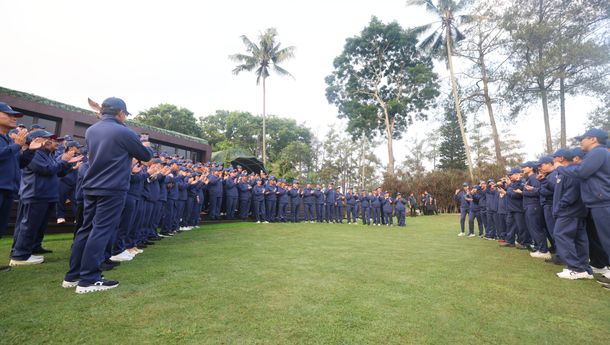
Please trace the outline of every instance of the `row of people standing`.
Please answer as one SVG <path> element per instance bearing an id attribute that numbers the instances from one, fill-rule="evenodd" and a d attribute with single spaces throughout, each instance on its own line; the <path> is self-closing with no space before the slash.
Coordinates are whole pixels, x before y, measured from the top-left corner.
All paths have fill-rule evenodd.
<path id="1" fill-rule="evenodd" d="M 559 149 L 553 155 L 541 157 L 538 161 L 525 162 L 497 181 L 490 179 L 472 187 L 466 182 L 461 190 L 456 190 L 455 199 L 460 205 L 460 236 L 465 236 L 465 223 L 468 218 L 469 237 L 475 237 L 474 226 L 478 224 L 478 235 L 483 238 L 499 241 L 500 246 L 529 250 L 532 257 L 544 259 L 548 262 L 565 266 L 564 271 L 556 273 L 559 278 L 570 279 L 596 279 L 606 288 L 610 288 L 609 256 L 610 250 L 610 152 L 607 146 L 608 133 L 598 129 L 591 129 L 579 137 L 580 147 L 569 149 Z"/>

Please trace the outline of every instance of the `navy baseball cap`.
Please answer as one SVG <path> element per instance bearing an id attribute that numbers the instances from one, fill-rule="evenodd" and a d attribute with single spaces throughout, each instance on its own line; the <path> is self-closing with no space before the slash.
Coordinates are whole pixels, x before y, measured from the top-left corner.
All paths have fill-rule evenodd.
<path id="1" fill-rule="evenodd" d="M 521 169 L 517 168 L 513 168 L 509 171 L 508 175 L 511 176 L 509 175 L 519 174 L 521 173 Z"/>
<path id="2" fill-rule="evenodd" d="M 575 156 L 573 157 L 578 157 L 583 158 L 586 154 L 586 152 L 579 147 L 576 147 L 571 149 L 572 153 Z"/>
<path id="3" fill-rule="evenodd" d="M 523 163 L 519 166 L 521 167 L 524 168 L 522 167 L 536 168 L 538 166 L 537 162 L 532 161 L 528 161 Z"/>
<path id="4" fill-rule="evenodd" d="M 468 182 L 464 182 L 463 185 L 464 186 L 469 186 L 469 183 Z"/>
<path id="5" fill-rule="evenodd" d="M 36 131 L 28 134 L 27 139 L 30 142 L 37 138 L 44 138 L 53 139 L 59 141 L 63 141 L 64 139 L 60 137 L 59 139 L 55 134 L 54 134 L 45 130 L 39 130 L 41 131 Z"/>
<path id="6" fill-rule="evenodd" d="M 553 164 L 554 162 L 554 160 L 552 156 L 544 156 L 540 158 L 538 162 L 538 165 L 547 164 Z"/>
<path id="7" fill-rule="evenodd" d="M 486 182 L 491 183 L 495 183 L 495 180 L 494 179 L 490 179 Z"/>
<path id="8" fill-rule="evenodd" d="M 572 160 L 574 158 L 574 154 L 573 153 L 570 149 L 564 148 L 559 148 L 553 155 L 553 157 L 562 157 L 568 160 Z"/>
<path id="9" fill-rule="evenodd" d="M 0 102 L 0 112 L 2 112 L 17 118 L 23 117 L 23 114 L 19 112 L 15 111 L 7 104 L 3 102 Z"/>
<path id="10" fill-rule="evenodd" d="M 81 145 L 76 141 L 69 141 L 66 143 L 66 147 L 71 148 L 69 147 L 74 147 L 80 148 L 84 147 Z"/>
<path id="11" fill-rule="evenodd" d="M 38 124 L 33 124 L 30 128 L 30 130 L 35 129 L 45 129 L 47 128 L 43 126 Z"/>
<path id="12" fill-rule="evenodd" d="M 601 139 L 608 140 L 608 132 L 605 131 L 601 129 L 596 128 L 592 128 L 588 130 L 582 135 L 575 137 L 578 141 L 580 141 L 585 138 L 590 137 L 596 137 Z"/>
<path id="13" fill-rule="evenodd" d="M 110 98 L 105 99 L 102 104 L 102 112 L 103 114 L 107 113 L 110 114 L 117 114 L 119 111 L 123 111 L 126 115 L 132 115 L 127 111 L 126 104 L 122 99 L 114 97 L 110 97 Z"/>

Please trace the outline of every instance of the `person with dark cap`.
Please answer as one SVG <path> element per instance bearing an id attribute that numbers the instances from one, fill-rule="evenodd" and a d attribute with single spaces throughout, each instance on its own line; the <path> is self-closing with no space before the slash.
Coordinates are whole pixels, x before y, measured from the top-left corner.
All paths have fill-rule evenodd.
<path id="1" fill-rule="evenodd" d="M 301 192 L 299 189 L 299 181 L 295 180 L 294 179 L 292 187 L 289 189 L 288 193 L 290 197 L 291 205 L 291 222 L 295 223 L 299 222 L 299 212 L 301 200 Z"/>
<path id="2" fill-rule="evenodd" d="M 481 195 L 481 186 L 477 185 L 470 190 L 470 204 L 468 226 L 469 224 L 469 232 L 468 237 L 475 237 L 474 229 L 475 219 L 478 227 L 478 236 L 483 237 L 484 228 L 482 222 L 480 205 Z"/>
<path id="3" fill-rule="evenodd" d="M 399 192 L 396 197 L 394 210 L 397 218 L 397 226 L 402 227 L 406 226 L 405 220 L 406 216 L 406 200 L 403 198 L 401 193 Z"/>
<path id="4" fill-rule="evenodd" d="M 226 218 L 232 221 L 235 217 L 235 211 L 237 208 L 237 202 L 239 197 L 239 193 L 237 188 L 238 180 L 237 175 L 237 171 L 230 168 L 228 170 L 228 175 L 225 176 L 224 181 L 224 187 L 226 199 Z"/>
<path id="5" fill-rule="evenodd" d="M 382 225 L 381 212 L 382 200 L 382 196 L 380 195 L 378 190 L 376 189 L 373 193 L 373 197 L 371 203 L 371 214 L 373 221 L 373 226 L 380 226 Z"/>
<path id="6" fill-rule="evenodd" d="M 498 207 L 497 216 L 495 220 L 496 232 L 496 236 L 498 240 L 499 245 L 511 247 L 515 247 L 515 244 L 506 244 L 506 238 L 508 231 L 507 221 L 508 215 L 508 198 L 506 194 L 506 190 L 509 184 L 506 177 L 502 177 L 496 184 L 496 189 L 498 190 L 497 199 Z"/>
<path id="7" fill-rule="evenodd" d="M 598 241 L 606 255 L 606 265 L 610 260 L 610 207 L 610 152 L 607 147 L 608 133 L 600 129 L 592 128 L 576 138 L 580 143 L 580 148 L 587 153 L 580 164 L 565 167 L 561 166 L 556 167 L 558 175 L 563 175 L 581 179 L 581 197 L 588 211 L 588 225 L 589 240 Z M 606 267 L 601 267 L 601 272 L 607 279 L 610 274 Z M 610 285 L 605 283 L 604 287 L 610 289 Z M 590 255 L 600 255 L 600 253 L 590 253 Z"/>
<path id="8" fill-rule="evenodd" d="M 278 207 L 278 213 L 277 211 L 278 216 L 277 218 L 279 222 L 287 222 L 287 211 L 290 198 L 285 187 L 286 187 L 286 179 L 280 179 L 278 183 L 277 189 Z"/>
<path id="9" fill-rule="evenodd" d="M 252 186 L 248 180 L 248 175 L 242 174 L 240 178 L 240 181 L 237 186 L 239 194 L 239 215 L 241 220 L 245 222 L 248 218 L 248 215 L 250 207 L 250 201 L 252 194 L 251 189 L 252 191 Z"/>
<path id="10" fill-rule="evenodd" d="M 59 179 L 59 198 L 56 209 L 57 224 L 61 224 L 66 222 L 66 213 L 68 205 L 72 210 L 72 215 L 76 214 L 75 191 L 76 181 L 78 173 L 77 169 L 73 169 L 64 176 Z M 80 154 L 81 145 L 75 141 L 71 141 L 65 144 L 66 151 L 72 151 L 74 156 Z"/>
<path id="11" fill-rule="evenodd" d="M 487 187 L 487 183 L 484 179 L 479 182 L 480 192 L 480 197 L 479 201 L 480 215 L 483 227 L 485 234 L 487 231 L 487 202 L 486 198 L 487 196 L 486 192 L 488 185 Z M 484 237 L 483 233 L 480 237 Z"/>
<path id="12" fill-rule="evenodd" d="M 410 193 L 408 201 L 408 203 L 410 211 L 410 216 L 412 217 L 416 217 L 417 215 L 417 210 L 418 208 L 416 199 L 414 195 L 414 193 Z"/>
<path id="13" fill-rule="evenodd" d="M 266 222 L 275 222 L 276 218 L 277 206 L 277 192 L 276 179 L 272 174 L 264 187 L 265 189 L 265 198 Z"/>
<path id="14" fill-rule="evenodd" d="M 83 181 L 84 201 L 84 213 L 83 226 L 77 233 L 72 246 L 69 271 L 65 275 L 62 286 L 66 288 L 76 287 L 76 293 L 95 292 L 115 288 L 119 282 L 102 279 L 100 267 L 105 258 L 105 247 L 118 227 L 122 210 L 129 187 L 129 179 L 132 157 L 142 161 L 149 161 L 152 156 L 152 150 L 141 143 L 137 134 L 123 124 L 129 114 L 124 100 L 112 97 L 105 100 L 102 105 L 100 121 L 88 128 L 85 135 L 86 146 L 89 150 L 89 168 Z"/>
<path id="15" fill-rule="evenodd" d="M 341 223 L 342 225 L 343 215 L 343 211 L 344 207 L 345 197 L 341 191 L 341 187 L 338 187 L 334 190 L 336 190 L 335 197 L 335 217 L 336 215 L 335 222 L 337 223 Z"/>
<path id="16" fill-rule="evenodd" d="M 167 196 L 167 200 L 164 211 L 163 209 L 162 224 L 160 234 L 164 236 L 173 236 L 178 229 L 175 225 L 175 219 L 178 213 L 178 206 L 179 190 L 178 185 L 183 183 L 183 178 L 179 174 L 179 168 L 178 161 L 174 159 L 170 159 L 167 163 L 170 171 L 166 180 Z"/>
<path id="17" fill-rule="evenodd" d="M 511 181 L 507 188 L 506 193 L 508 197 L 507 202 L 508 211 L 507 220 L 507 232 L 505 246 L 514 245 L 517 249 L 526 250 L 530 248 L 530 243 L 531 239 L 528 232 L 524 217 L 523 196 L 522 192 L 524 183 L 522 176 L 521 169 L 517 168 L 513 168 L 509 173 L 510 181 Z"/>
<path id="18" fill-rule="evenodd" d="M 384 220 L 383 224 L 384 223 L 387 226 L 393 226 L 393 209 L 394 201 L 391 197 L 389 192 L 385 192 L 384 197 L 382 201 L 382 212 Z"/>
<path id="19" fill-rule="evenodd" d="M 37 254 L 51 253 L 42 247 L 42 243 L 47 226 L 47 220 L 53 212 L 59 196 L 59 177 L 64 175 L 73 169 L 72 165 L 80 161 L 82 157 L 75 158 L 71 152 L 65 153 L 58 162 L 55 158 L 54 153 L 61 139 L 49 132 L 43 130 L 28 134 L 28 141 L 32 142 L 35 138 L 44 138 L 45 140 L 41 147 L 37 150 L 32 160 L 23 170 L 20 191 L 20 204 L 17 216 L 10 265 L 12 266 L 33 264 L 38 258 L 38 264 L 43 261 L 45 257 L 32 255 Z"/>
<path id="20" fill-rule="evenodd" d="M 267 223 L 266 219 L 265 202 L 265 189 L 260 178 L 256 178 L 256 184 L 252 190 L 252 196 L 254 208 L 254 216 L 257 224 L 263 222 Z"/>
<path id="21" fill-rule="evenodd" d="M 462 189 L 456 189 L 454 196 L 454 201 L 459 204 L 460 212 L 460 228 L 461 230 L 458 236 L 465 236 L 465 224 L 466 218 L 470 211 L 470 206 L 471 200 L 469 185 L 467 182 L 463 182 Z"/>
<path id="22" fill-rule="evenodd" d="M 315 194 L 315 190 L 313 189 L 310 181 L 308 181 L 305 188 L 303 190 L 303 197 L 304 217 L 304 221 L 307 222 L 314 223 L 315 218 L 314 217 Z"/>
<path id="23" fill-rule="evenodd" d="M 553 214 L 556 219 L 555 238 L 559 257 L 565 262 L 567 268 L 556 274 L 560 278 L 572 280 L 581 279 L 594 279 L 589 264 L 588 240 L 585 228 L 585 219 L 587 212 L 586 208 L 581 198 L 580 191 L 581 181 L 577 178 L 570 177 L 562 174 L 558 170 L 553 197 Z M 568 166 L 572 164 L 574 154 L 568 149 L 559 149 L 554 153 L 555 160 L 555 164 L 561 166 Z"/>
<path id="24" fill-rule="evenodd" d="M 22 148 L 25 147 L 28 133 L 26 129 L 15 129 L 17 124 L 17 119 L 24 115 L 14 110 L 4 102 L 0 102 L 0 169 L 2 172 L 0 175 L 0 238 L 5 234 L 8 223 L 10 210 L 17 192 L 18 194 L 21 173 L 20 169 L 27 165 L 33 156 L 33 153 L 28 154 L 28 160 L 24 160 L 25 156 L 22 152 Z M 13 134 L 9 134 L 12 130 Z"/>
<path id="25" fill-rule="evenodd" d="M 324 212 L 325 206 L 324 208 L 325 198 L 323 186 L 323 184 L 322 186 L 318 180 L 314 195 L 315 197 L 315 201 L 316 219 L 318 223 L 322 223 L 324 220 Z"/>
<path id="26" fill-rule="evenodd" d="M 352 188 L 348 188 L 346 193 L 345 194 L 346 208 L 346 212 L 347 224 L 355 223 L 356 221 L 356 212 L 355 208 L 357 200 L 357 195 L 354 195 L 353 190 Z"/>
<path id="27" fill-rule="evenodd" d="M 207 182 L 207 187 L 209 195 L 209 211 L 208 218 L 211 220 L 218 220 L 220 215 L 220 208 L 222 203 L 223 189 L 223 182 L 221 177 L 222 169 L 218 167 L 214 167 L 210 170 L 212 171 L 208 176 Z"/>
<path id="28" fill-rule="evenodd" d="M 326 223 L 333 222 L 334 222 L 335 216 L 336 193 L 332 181 L 325 192 L 325 201 L 326 205 L 325 214 L 325 219 Z"/>
<path id="29" fill-rule="evenodd" d="M 371 225 L 371 215 L 370 211 L 371 207 L 372 195 L 369 191 L 368 195 L 364 189 L 361 193 L 360 199 L 361 203 L 361 214 L 363 225 Z"/>
<path id="30" fill-rule="evenodd" d="M 495 180 L 491 179 L 486 182 L 487 187 L 484 191 L 486 196 L 485 200 L 486 206 L 486 216 L 487 220 L 485 230 L 485 239 L 491 240 L 495 240 L 497 236 L 496 229 L 496 220 L 498 208 L 498 198 L 497 196 L 498 192 L 495 184 Z"/>
<path id="31" fill-rule="evenodd" d="M 556 173 L 554 165 L 554 158 L 551 156 L 542 156 L 538 162 L 538 176 L 541 186 L 539 190 L 540 198 L 540 203 L 543 210 L 544 221 L 548 239 L 551 245 L 549 251 L 551 254 L 551 259 L 545 259 L 546 262 L 558 264 L 564 264 L 556 254 L 556 251 L 554 238 L 555 220 L 552 209 L 553 207 L 553 196 L 556 183 Z"/>
<path id="32" fill-rule="evenodd" d="M 357 191 L 354 191 L 352 195 L 352 196 L 354 200 L 354 207 L 352 215 L 352 224 L 357 225 L 358 223 L 358 219 L 360 214 L 361 204 L 360 196 L 359 196 Z"/>
<path id="33" fill-rule="evenodd" d="M 526 226 L 534 244 L 534 251 L 529 255 L 535 258 L 551 259 L 551 255 L 549 251 L 544 223 L 544 219 L 543 210 L 540 204 L 540 194 L 539 192 L 541 184 L 537 178 L 537 172 L 538 162 L 530 161 L 521 165 L 522 170 L 525 180 L 522 191 L 524 211 Z"/>

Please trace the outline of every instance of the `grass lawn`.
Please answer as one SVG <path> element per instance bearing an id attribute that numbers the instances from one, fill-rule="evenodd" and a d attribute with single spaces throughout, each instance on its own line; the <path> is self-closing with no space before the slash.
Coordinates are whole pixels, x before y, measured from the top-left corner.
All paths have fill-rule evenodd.
<path id="1" fill-rule="evenodd" d="M 573 344 L 608 344 L 610 332 L 610 293 L 593 281 L 564 281 L 554 276 L 562 267 L 547 264 L 515 249 L 499 248 L 495 242 L 474 238 L 458 238 L 457 215 L 407 218 L 407 228 L 365 227 L 361 225 L 279 224 L 238 223 L 210 225 L 162 241 L 133 260 L 106 274 L 107 278 L 119 280 L 122 285 L 111 291 L 82 295 L 59 287 L 69 258 L 70 235 L 46 236 L 45 247 L 54 250 L 43 265 L 13 268 L 10 272 L 0 272 L 0 344 L 164 344 L 181 343 L 204 344 Z M 0 255 L 9 256 L 10 238 L 0 239 Z"/>

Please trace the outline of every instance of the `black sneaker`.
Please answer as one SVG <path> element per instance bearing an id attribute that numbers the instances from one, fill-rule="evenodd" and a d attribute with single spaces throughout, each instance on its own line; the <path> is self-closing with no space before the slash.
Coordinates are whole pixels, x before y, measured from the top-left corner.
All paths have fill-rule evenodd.
<path id="1" fill-rule="evenodd" d="M 610 279 L 600 274 L 597 274 L 595 273 L 593 274 L 596 281 L 601 284 L 610 284 Z"/>
<path id="2" fill-rule="evenodd" d="M 565 265 L 565 264 L 556 254 L 552 254 L 552 255 L 551 259 L 545 259 L 545 262 L 561 266 Z"/>
<path id="3" fill-rule="evenodd" d="M 9 271 L 11 268 L 11 266 L 7 265 L 0 265 L 0 272 L 5 271 Z"/>
<path id="4" fill-rule="evenodd" d="M 54 251 L 43 248 L 39 248 L 39 249 L 34 250 L 33 249 L 32 254 L 43 254 L 54 253 L 52 252 Z"/>
<path id="5" fill-rule="evenodd" d="M 78 285 L 76 288 L 76 293 L 81 294 L 92 292 L 102 291 L 111 289 L 116 287 L 120 284 L 119 283 L 118 281 L 106 280 L 102 279 L 102 280 L 96 282 L 92 284 L 84 285 Z"/>

